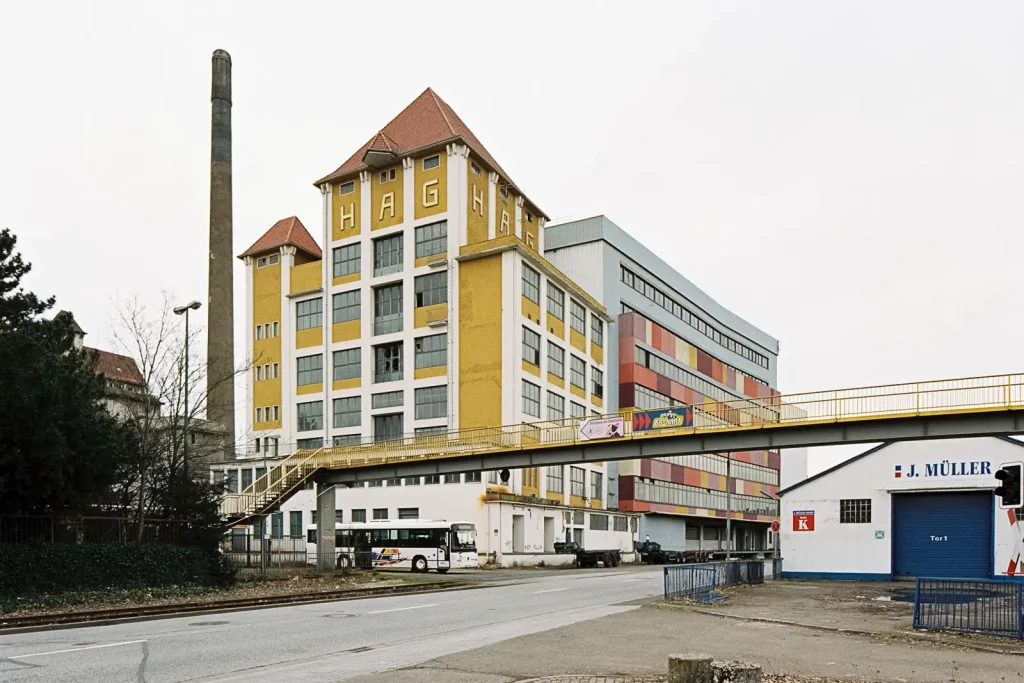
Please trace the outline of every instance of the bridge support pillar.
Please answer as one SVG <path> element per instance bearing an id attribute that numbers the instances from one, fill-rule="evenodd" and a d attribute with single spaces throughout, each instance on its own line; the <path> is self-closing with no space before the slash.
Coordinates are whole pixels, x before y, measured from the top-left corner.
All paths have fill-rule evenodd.
<path id="1" fill-rule="evenodd" d="M 317 569 L 323 571 L 335 569 L 335 540 L 336 536 L 335 523 L 336 497 L 334 485 L 330 484 L 325 485 L 318 482 L 316 486 L 317 532 Z"/>

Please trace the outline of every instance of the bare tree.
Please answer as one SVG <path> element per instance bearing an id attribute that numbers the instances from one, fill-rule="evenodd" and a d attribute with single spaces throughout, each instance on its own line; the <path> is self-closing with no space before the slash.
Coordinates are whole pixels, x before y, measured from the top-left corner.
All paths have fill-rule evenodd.
<path id="1" fill-rule="evenodd" d="M 202 330 L 197 321 L 191 321 L 187 341 L 182 317 L 174 314 L 170 296 L 165 293 L 158 309 L 146 305 L 136 294 L 117 302 L 113 336 L 121 351 L 135 359 L 142 376 L 143 395 L 121 402 L 121 415 L 134 431 L 140 444 L 138 453 L 119 492 L 121 499 L 135 510 L 138 524 L 138 539 L 142 538 L 145 519 L 155 517 L 185 520 L 197 515 L 208 515 L 219 493 L 209 482 L 209 462 L 233 456 L 234 447 L 222 426 L 206 420 L 211 392 L 222 382 L 234 382 L 237 375 L 248 370 L 240 366 L 231 377 L 208 382 L 205 361 L 196 353 L 203 348 L 197 341 Z"/>

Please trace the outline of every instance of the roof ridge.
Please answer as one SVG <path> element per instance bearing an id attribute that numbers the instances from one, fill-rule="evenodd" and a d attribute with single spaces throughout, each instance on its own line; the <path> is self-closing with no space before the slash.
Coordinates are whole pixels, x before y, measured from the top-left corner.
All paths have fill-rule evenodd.
<path id="1" fill-rule="evenodd" d="M 430 93 L 434 103 L 453 136 L 460 136 L 455 130 L 445 111 L 445 107 L 441 104 L 448 106 L 431 87 L 428 87 L 426 91 Z"/>

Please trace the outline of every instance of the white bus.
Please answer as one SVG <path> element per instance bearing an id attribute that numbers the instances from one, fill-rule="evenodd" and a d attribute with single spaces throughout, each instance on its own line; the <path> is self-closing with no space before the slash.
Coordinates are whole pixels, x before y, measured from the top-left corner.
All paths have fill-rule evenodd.
<path id="1" fill-rule="evenodd" d="M 392 520 L 357 523 L 335 523 L 336 564 L 340 568 L 347 568 L 351 565 L 376 568 L 407 568 L 414 572 L 426 572 L 432 569 L 444 574 L 451 568 L 478 568 L 475 527 L 473 523 L 423 520 Z M 316 561 L 316 525 L 307 525 L 307 553 L 312 563 Z"/>

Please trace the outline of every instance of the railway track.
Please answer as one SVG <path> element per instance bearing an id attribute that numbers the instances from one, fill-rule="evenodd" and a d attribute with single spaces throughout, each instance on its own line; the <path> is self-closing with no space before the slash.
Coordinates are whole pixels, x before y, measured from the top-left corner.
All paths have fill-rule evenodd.
<path id="1" fill-rule="evenodd" d="M 0 616 L 0 634 L 67 628 L 83 625 L 101 625 L 196 614 L 258 609 L 285 605 L 317 603 L 416 593 L 426 593 L 467 588 L 466 582 L 440 581 L 419 584 L 401 584 L 390 586 L 236 599 L 219 600 L 195 603 L 183 603 L 152 605 L 65 613 L 11 617 Z"/>

